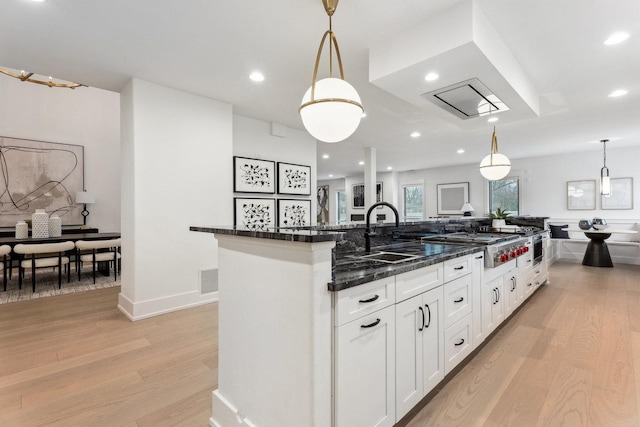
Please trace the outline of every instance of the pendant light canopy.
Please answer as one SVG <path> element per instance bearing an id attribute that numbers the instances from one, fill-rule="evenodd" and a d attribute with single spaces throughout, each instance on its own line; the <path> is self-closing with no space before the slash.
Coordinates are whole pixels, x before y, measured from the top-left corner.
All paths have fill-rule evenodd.
<path id="1" fill-rule="evenodd" d="M 609 174 L 609 170 L 606 165 L 606 143 L 609 141 L 605 139 L 600 141 L 603 143 L 603 166 L 601 169 L 600 192 L 602 196 L 608 197 L 611 193 L 610 179 Z"/>
<path id="2" fill-rule="evenodd" d="M 511 168 L 511 164 L 508 158 L 504 155 L 498 153 L 498 148 L 496 132 L 494 126 L 491 145 L 491 152 L 481 162 L 479 168 L 480 172 L 487 180 L 494 181 L 504 178 L 509 172 Z"/>
<path id="3" fill-rule="evenodd" d="M 364 110 L 357 92 L 344 78 L 343 68 L 337 40 L 332 30 L 331 19 L 337 7 L 338 0 L 322 0 L 325 9 L 329 17 L 329 30 L 324 33 L 317 54 L 311 86 L 305 93 L 299 110 L 304 126 L 311 135 L 321 141 L 329 143 L 339 142 L 349 137 L 358 127 Z M 329 78 L 322 79 L 317 81 L 318 68 L 324 44 L 329 36 Z M 340 78 L 333 78 L 333 50 L 334 46 L 340 72 Z"/>

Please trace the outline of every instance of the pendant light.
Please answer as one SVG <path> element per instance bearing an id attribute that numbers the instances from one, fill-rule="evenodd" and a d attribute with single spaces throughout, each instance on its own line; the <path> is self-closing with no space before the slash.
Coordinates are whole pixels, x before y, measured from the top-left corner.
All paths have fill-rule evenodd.
<path id="1" fill-rule="evenodd" d="M 322 0 L 325 10 L 329 17 L 329 30 L 324 33 L 317 54 L 311 86 L 304 95 L 299 111 L 304 126 L 310 134 L 318 140 L 329 143 L 339 142 L 349 137 L 355 131 L 359 124 L 364 110 L 357 92 L 344 78 L 343 68 L 337 40 L 332 29 L 332 16 L 337 7 L 338 0 Z M 324 44 L 329 36 L 329 77 L 321 80 L 317 81 L 318 68 Z M 334 46 L 340 72 L 340 78 L 333 78 L 333 50 Z"/>
<path id="2" fill-rule="evenodd" d="M 25 72 L 23 69 L 20 74 L 15 73 L 5 69 L 0 68 L 0 73 L 4 74 L 8 76 L 13 77 L 22 81 L 27 82 L 34 83 L 47 86 L 51 88 L 55 87 L 60 88 L 67 88 L 74 89 L 77 87 L 87 86 L 82 84 L 70 82 L 71 83 L 64 83 L 54 82 L 52 77 L 49 77 L 48 80 L 40 80 L 32 76 L 35 74 L 32 72 Z"/>
<path id="3" fill-rule="evenodd" d="M 600 140 L 603 144 L 603 166 L 601 169 L 600 190 L 600 194 L 606 197 L 610 196 L 611 190 L 610 183 L 609 170 L 606 165 L 606 143 L 609 141 L 606 139 Z"/>
<path id="4" fill-rule="evenodd" d="M 511 164 L 509 160 L 505 155 L 498 153 L 498 149 L 497 138 L 494 125 L 494 128 L 492 138 L 490 154 L 485 157 L 481 162 L 479 168 L 480 172 L 487 180 L 494 181 L 504 178 L 509 172 L 511 168 Z"/>

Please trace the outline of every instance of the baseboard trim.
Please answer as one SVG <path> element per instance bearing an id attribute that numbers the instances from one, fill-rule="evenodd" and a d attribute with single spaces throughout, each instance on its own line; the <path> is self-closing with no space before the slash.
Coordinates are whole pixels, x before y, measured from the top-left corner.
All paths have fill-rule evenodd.
<path id="1" fill-rule="evenodd" d="M 186 293 L 159 298 L 151 300 L 137 302 L 133 302 L 122 293 L 119 294 L 119 299 L 117 308 L 128 318 L 132 321 L 136 321 L 197 306 L 207 304 L 218 301 L 218 292 L 203 294 L 195 291 Z"/>

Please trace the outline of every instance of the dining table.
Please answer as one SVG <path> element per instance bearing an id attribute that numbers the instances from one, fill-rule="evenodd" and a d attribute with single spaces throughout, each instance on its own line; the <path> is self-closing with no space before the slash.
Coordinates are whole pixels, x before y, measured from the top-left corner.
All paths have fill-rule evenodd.
<path id="1" fill-rule="evenodd" d="M 625 229 L 616 229 L 607 227 L 603 229 L 587 229 L 573 228 L 563 228 L 563 230 L 570 232 L 583 232 L 589 240 L 583 259 L 582 264 L 584 265 L 596 267 L 613 267 L 613 263 L 607 245 L 605 241 L 613 234 L 634 234 L 638 231 Z"/>

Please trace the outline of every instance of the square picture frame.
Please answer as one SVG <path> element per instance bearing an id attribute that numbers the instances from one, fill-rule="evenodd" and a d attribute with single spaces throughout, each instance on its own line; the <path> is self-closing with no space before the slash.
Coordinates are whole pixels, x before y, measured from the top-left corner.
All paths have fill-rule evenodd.
<path id="1" fill-rule="evenodd" d="M 611 192 L 609 197 L 601 196 L 601 206 L 603 210 L 624 210 L 633 209 L 633 178 L 629 177 L 624 178 L 610 178 Z"/>
<path id="2" fill-rule="evenodd" d="M 360 183 L 361 184 L 352 184 L 352 208 L 357 209 L 364 209 L 365 204 L 364 199 L 364 184 Z M 379 202 L 383 200 L 383 182 L 376 182 L 376 202 Z"/>
<path id="3" fill-rule="evenodd" d="M 276 208 L 275 199 L 271 198 L 234 198 L 234 227 L 256 231 L 264 231 L 275 227 L 276 217 Z"/>
<path id="4" fill-rule="evenodd" d="M 567 181 L 567 210 L 596 210 L 596 180 L 581 180 L 579 181 Z"/>
<path id="5" fill-rule="evenodd" d="M 234 187 L 233 191 L 236 193 L 256 193 L 271 194 L 275 193 L 275 162 L 273 161 L 234 156 L 233 159 L 234 179 L 233 183 Z"/>
<path id="6" fill-rule="evenodd" d="M 282 162 L 278 162 L 278 184 L 277 188 L 278 194 L 289 195 L 311 195 L 311 166 L 300 165 Z"/>
<path id="7" fill-rule="evenodd" d="M 309 227 L 311 224 L 311 200 L 283 199 L 278 199 L 278 227 Z"/>
<path id="8" fill-rule="evenodd" d="M 462 182 L 456 183 L 437 184 L 437 215 L 461 215 L 463 214 L 461 209 L 465 202 L 469 201 L 469 182 Z"/>

